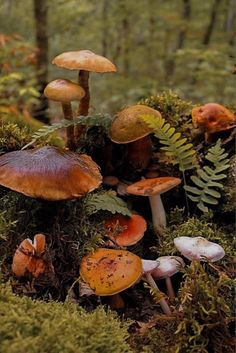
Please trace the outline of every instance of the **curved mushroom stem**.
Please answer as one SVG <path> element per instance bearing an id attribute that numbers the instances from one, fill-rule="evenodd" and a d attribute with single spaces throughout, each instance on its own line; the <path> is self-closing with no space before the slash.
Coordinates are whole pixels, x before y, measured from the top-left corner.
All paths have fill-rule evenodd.
<path id="1" fill-rule="evenodd" d="M 168 296 L 170 299 L 174 299 L 175 298 L 175 294 L 174 291 L 170 277 L 166 277 L 168 278 L 165 278 L 167 289 Z"/>
<path id="2" fill-rule="evenodd" d="M 72 126 L 70 126 L 66 128 L 66 133 L 67 137 L 66 146 L 67 148 L 68 146 L 69 150 L 74 150 L 75 146 L 74 137 L 74 127 Z M 73 114 L 71 106 L 71 103 L 62 103 L 62 108 L 65 120 L 73 120 Z"/>
<path id="3" fill-rule="evenodd" d="M 160 232 L 160 230 L 166 227 L 166 216 L 163 204 L 161 199 L 160 194 L 155 194 L 157 195 L 149 196 L 149 200 L 151 208 L 152 216 L 152 220 L 154 228 Z"/>
<path id="4" fill-rule="evenodd" d="M 84 97 L 80 100 L 78 111 L 78 116 L 88 116 L 90 98 L 89 85 L 89 72 L 84 70 L 80 70 L 79 72 L 78 79 L 78 84 L 84 89 L 85 93 Z M 78 125 L 75 128 L 75 139 L 77 140 L 81 135 L 84 129 L 84 126 Z"/>
<path id="5" fill-rule="evenodd" d="M 115 310 L 124 309 L 125 307 L 125 303 L 123 299 L 119 293 L 118 293 L 116 294 L 115 294 L 111 296 L 107 297 L 107 300 L 109 305 L 111 309 Z"/>
<path id="6" fill-rule="evenodd" d="M 152 144 L 150 136 L 146 136 L 138 140 L 127 144 L 127 158 L 129 162 L 134 168 L 139 169 L 145 169 L 148 165 L 151 159 L 152 155 Z"/>
<path id="7" fill-rule="evenodd" d="M 163 311 L 166 315 L 171 315 L 171 311 L 169 306 L 165 299 L 166 298 L 161 298 L 159 302 L 160 305 Z M 152 288 L 155 288 L 159 290 L 159 289 L 151 274 L 150 273 L 146 273 L 145 276 L 146 281 L 147 281 Z"/>

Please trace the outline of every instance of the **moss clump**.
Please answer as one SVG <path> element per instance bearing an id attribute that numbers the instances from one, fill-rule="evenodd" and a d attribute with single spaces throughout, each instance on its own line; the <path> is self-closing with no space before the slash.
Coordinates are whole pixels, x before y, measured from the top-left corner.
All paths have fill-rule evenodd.
<path id="1" fill-rule="evenodd" d="M 4 123 L 0 122 L 0 153 L 4 153 L 20 149 L 31 140 L 30 133 L 29 135 L 29 130 L 25 127 L 20 127 L 16 124 L 12 123 Z"/>
<path id="2" fill-rule="evenodd" d="M 74 305 L 67 303 L 50 302 L 46 303 L 42 301 L 34 301 L 26 297 L 19 297 L 13 294 L 7 286 L 1 285 L 0 290 L 0 314 L 1 318 L 0 333 L 0 353 L 17 353 L 21 352 L 30 353 L 42 353 L 46 352 L 57 353 L 130 353 L 132 352 L 127 342 L 128 334 L 127 332 L 128 324 L 120 321 L 117 316 L 109 311 L 107 313 L 101 306 L 92 312 L 87 313 L 81 308 L 77 309 Z"/>
<path id="3" fill-rule="evenodd" d="M 236 155 L 235 155 L 230 158 L 230 167 L 228 171 L 228 175 L 225 187 L 224 186 L 223 200 L 221 210 L 224 212 L 236 212 L 236 191 L 235 187 L 236 183 Z"/>
<path id="4" fill-rule="evenodd" d="M 160 94 L 143 99 L 138 104 L 143 104 L 148 106 L 161 112 L 163 117 L 172 125 L 180 131 L 184 131 L 191 122 L 191 111 L 194 105 L 190 102 L 182 100 L 175 92 L 169 90 L 163 92 Z"/>

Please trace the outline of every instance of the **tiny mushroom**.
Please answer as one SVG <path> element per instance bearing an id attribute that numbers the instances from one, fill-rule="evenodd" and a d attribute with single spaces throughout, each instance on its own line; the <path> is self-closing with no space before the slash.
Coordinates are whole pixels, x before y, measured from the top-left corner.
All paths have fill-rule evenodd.
<path id="1" fill-rule="evenodd" d="M 159 265 L 159 262 L 155 260 L 148 260 L 142 259 L 143 274 L 142 278 L 153 288 L 159 291 L 159 289 L 153 277 L 153 272 L 157 270 Z M 170 315 L 171 313 L 171 311 L 169 306 L 164 297 L 164 296 L 160 298 L 159 303 L 163 311 L 166 315 Z"/>
<path id="2" fill-rule="evenodd" d="M 181 183 L 181 179 L 173 177 L 160 177 L 158 178 L 144 179 L 137 182 L 127 187 L 127 192 L 134 195 L 148 196 L 151 208 L 152 216 L 152 220 L 154 228 L 160 232 L 166 225 L 166 217 L 165 212 L 160 195 L 170 190 Z"/>
<path id="3" fill-rule="evenodd" d="M 89 50 L 81 50 L 79 51 L 71 51 L 63 53 L 57 56 L 53 59 L 52 63 L 60 67 L 65 68 L 71 70 L 79 70 L 78 83 L 85 91 L 85 95 L 80 101 L 78 115 L 87 116 L 88 114 L 90 97 L 89 88 L 89 72 L 105 73 L 108 72 L 116 72 L 117 70 L 115 65 L 111 61 L 104 57 L 96 54 Z M 78 125 L 76 128 L 76 139 L 80 136 L 82 129 Z"/>
<path id="4" fill-rule="evenodd" d="M 130 217 L 118 214 L 105 221 L 104 226 L 107 231 L 106 235 L 107 235 L 110 240 L 108 244 L 111 246 L 117 245 L 120 246 L 130 246 L 136 244 L 143 237 L 146 230 L 147 226 L 145 219 L 140 215 L 134 214 Z"/>
<path id="5" fill-rule="evenodd" d="M 62 106 L 63 113 L 66 120 L 73 120 L 73 115 L 71 105 L 71 101 L 78 101 L 84 97 L 85 93 L 84 89 L 77 84 L 65 79 L 58 79 L 49 83 L 44 90 L 44 95 L 49 99 L 54 101 L 61 102 Z M 69 149 L 74 149 L 74 127 L 70 126 L 66 128 L 67 136 L 67 142 L 66 144 Z"/>
<path id="6" fill-rule="evenodd" d="M 153 115 L 159 118 L 161 116 L 160 112 L 149 107 L 144 105 L 135 105 L 124 109 L 116 115 L 112 123 L 110 130 L 110 137 L 112 141 L 118 144 L 128 144 L 127 157 L 128 160 L 131 165 L 139 169 L 145 169 L 149 163 L 152 155 L 152 144 L 150 136 L 147 136 L 153 131 L 142 119 L 142 115 Z"/>
<path id="7" fill-rule="evenodd" d="M 203 261 L 215 262 L 221 259 L 225 256 L 225 252 L 223 248 L 219 244 L 209 241 L 202 237 L 191 237 L 184 236 L 173 239 L 175 246 L 180 252 L 183 256 L 192 261 L 194 260 Z"/>
<path id="8" fill-rule="evenodd" d="M 210 140 L 210 135 L 216 132 L 223 131 L 230 129 L 236 126 L 236 116 L 229 110 L 223 106 L 219 104 L 215 103 L 209 103 L 202 106 L 193 108 L 192 113 L 192 119 L 194 127 L 202 129 L 205 134 L 205 140 L 208 141 Z"/>
<path id="9" fill-rule="evenodd" d="M 84 154 L 79 155 L 73 152 L 64 150 L 51 146 L 43 146 L 45 147 L 29 150 L 13 151 L 0 156 L 0 184 L 6 187 L 30 197 L 39 198 L 52 201 L 65 200 L 82 197 L 87 193 L 99 187 L 102 181 L 102 177 L 100 173 L 97 164 L 88 156 Z"/>
<path id="10" fill-rule="evenodd" d="M 36 278 L 41 274 L 45 272 L 46 265 L 45 261 L 43 257 L 45 250 L 45 236 L 42 234 L 36 234 L 34 238 L 34 243 L 28 238 L 22 241 L 15 253 L 13 259 L 12 267 L 12 271 L 17 277 L 21 277 L 30 274 Z"/>
<path id="11" fill-rule="evenodd" d="M 182 258 L 177 256 L 164 256 L 157 258 L 157 260 L 156 261 L 160 264 L 157 268 L 152 271 L 152 277 L 155 279 L 165 279 L 167 288 L 168 296 L 170 299 L 174 299 L 175 295 L 170 277 L 179 272 L 180 267 L 184 267 L 184 262 Z"/>

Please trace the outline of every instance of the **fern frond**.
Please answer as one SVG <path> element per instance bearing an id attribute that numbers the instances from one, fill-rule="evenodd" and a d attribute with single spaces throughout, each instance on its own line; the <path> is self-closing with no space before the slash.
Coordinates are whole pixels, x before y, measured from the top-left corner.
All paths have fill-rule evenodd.
<path id="1" fill-rule="evenodd" d="M 172 165 L 179 164 L 179 170 L 183 172 L 188 169 L 192 169 L 195 162 L 194 160 L 195 152 L 191 143 L 186 143 L 187 139 L 182 137 L 180 133 L 175 131 L 177 130 L 164 120 L 164 118 L 151 115 L 142 115 L 142 118 L 151 129 L 153 129 L 154 135 L 161 141 L 159 142 L 165 146 L 160 148 L 171 158 Z"/>
<path id="2" fill-rule="evenodd" d="M 26 145 L 21 149 L 23 150 L 34 144 L 36 141 L 51 134 L 60 129 L 70 127 L 70 126 L 83 125 L 89 127 L 96 126 L 100 126 L 104 127 L 105 131 L 109 130 L 112 119 L 110 115 L 108 114 L 96 114 L 98 115 L 90 116 L 80 116 L 71 120 L 66 120 L 64 119 L 57 123 L 55 123 L 51 125 L 45 125 L 34 133 L 32 136 L 32 140 Z"/>
<path id="3" fill-rule="evenodd" d="M 219 201 L 218 200 L 221 196 L 220 192 L 214 189 L 223 189 L 223 184 L 220 182 L 228 176 L 222 172 L 228 169 L 230 165 L 229 164 L 228 153 L 225 153 L 225 149 L 221 147 L 221 140 L 219 139 L 215 145 L 209 149 L 209 151 L 205 157 L 214 167 L 205 166 L 201 169 L 197 169 L 197 175 L 190 177 L 194 185 L 194 186 L 185 185 L 184 188 L 187 191 L 189 199 L 197 203 L 197 207 L 203 212 L 209 212 L 208 205 L 217 205 Z"/>
<path id="4" fill-rule="evenodd" d="M 95 213 L 101 210 L 110 212 L 113 214 L 118 213 L 122 214 L 126 216 L 131 216 L 132 214 L 130 210 L 128 209 L 127 205 L 122 199 L 117 196 L 115 191 L 103 191 L 101 192 L 96 193 L 92 194 L 89 194 L 86 198 L 84 202 L 85 212 L 90 215 Z"/>

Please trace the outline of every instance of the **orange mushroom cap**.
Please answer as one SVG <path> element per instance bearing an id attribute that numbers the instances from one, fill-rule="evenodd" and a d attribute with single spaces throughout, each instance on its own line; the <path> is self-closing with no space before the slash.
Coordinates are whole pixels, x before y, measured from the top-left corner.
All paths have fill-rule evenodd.
<path id="1" fill-rule="evenodd" d="M 181 183 L 181 179 L 173 177 L 158 177 L 160 178 L 156 178 L 144 179 L 139 181 L 127 187 L 127 192 L 131 194 L 143 196 L 151 196 L 164 193 L 170 190 L 176 186 Z"/>
<path id="2" fill-rule="evenodd" d="M 198 127 L 209 133 L 212 133 L 229 129 L 236 125 L 236 116 L 229 110 L 223 106 L 219 104 L 215 103 L 209 103 L 202 106 L 193 108 L 192 113 L 192 119 L 193 123 L 196 128 Z"/>
<path id="3" fill-rule="evenodd" d="M 88 155 L 81 155 L 54 147 L 50 146 L 43 146 L 45 147 L 28 150 L 10 152 L 0 156 L 0 184 L 6 187 L 21 193 L 27 196 L 49 200 L 66 200 L 80 197 L 93 190 L 101 184 L 102 178 L 97 165 Z"/>
<path id="4" fill-rule="evenodd" d="M 79 100 L 84 97 L 85 93 L 84 89 L 77 84 L 65 79 L 58 79 L 51 82 L 45 87 L 44 91 L 44 95 L 49 99 L 55 101 L 64 103 L 68 103 L 74 101 Z"/>
<path id="5" fill-rule="evenodd" d="M 111 61 L 104 57 L 96 54 L 89 50 L 81 50 L 79 51 L 71 51 L 63 53 L 57 56 L 53 59 L 52 64 L 68 69 L 73 70 L 82 70 L 96 72 L 100 73 L 109 72 L 116 72 L 117 70 L 115 65 Z"/>
<path id="6" fill-rule="evenodd" d="M 17 277 L 21 277 L 29 273 L 36 278 L 41 274 L 45 272 L 46 265 L 44 260 L 42 257 L 44 253 L 45 249 L 45 236 L 42 234 L 36 234 L 34 238 L 34 243 L 29 239 L 23 240 L 17 249 L 14 255 L 13 260 L 12 267 L 12 271 Z"/>
<path id="7" fill-rule="evenodd" d="M 147 227 L 147 224 L 144 218 L 140 215 L 134 214 L 130 217 L 125 216 L 120 214 L 117 214 L 105 222 L 104 226 L 107 230 L 107 236 L 119 246 L 128 246 L 136 244 L 139 240 L 143 237 Z M 109 244 L 110 245 L 114 244 L 111 241 Z"/>
<path id="8" fill-rule="evenodd" d="M 84 282 L 86 282 L 97 295 L 102 296 L 107 296 L 116 294 L 130 287 L 135 284 L 142 274 L 142 261 L 138 256 L 128 251 L 111 249 L 99 248 L 94 253 L 90 253 L 83 258 L 80 267 L 80 274 Z"/>
<path id="9" fill-rule="evenodd" d="M 136 141 L 150 134 L 153 130 L 142 120 L 141 116 L 146 114 L 153 115 L 157 117 L 161 116 L 160 112 L 149 107 L 144 105 L 136 105 L 126 108 L 118 113 L 112 123 L 110 131 L 110 137 L 113 142 L 120 144 L 124 144 Z"/>

